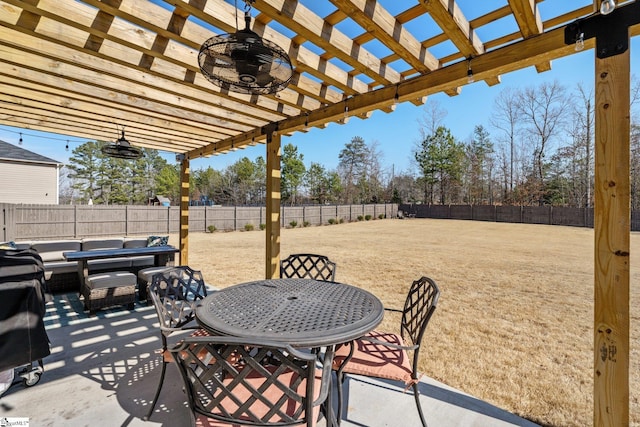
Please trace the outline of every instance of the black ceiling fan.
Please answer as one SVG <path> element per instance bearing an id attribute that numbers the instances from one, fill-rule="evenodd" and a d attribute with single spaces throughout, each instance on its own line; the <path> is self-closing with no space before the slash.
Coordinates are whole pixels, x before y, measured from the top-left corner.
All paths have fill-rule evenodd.
<path id="1" fill-rule="evenodd" d="M 123 128 L 121 135 L 114 143 L 104 145 L 100 148 L 103 154 L 109 157 L 132 160 L 134 159 L 138 159 L 143 156 L 142 150 L 138 148 L 131 145 L 125 138 L 124 130 Z"/>
<path id="2" fill-rule="evenodd" d="M 250 14 L 251 4 L 255 0 L 245 0 L 245 29 L 239 30 L 232 34 L 224 34 L 210 38 L 203 43 L 200 49 L 198 57 L 200 70 L 207 80 L 216 85 L 234 92 L 249 94 L 271 94 L 284 89 L 289 83 L 293 74 L 293 69 L 290 58 L 284 50 L 275 44 L 262 38 L 250 29 L 251 18 Z"/>

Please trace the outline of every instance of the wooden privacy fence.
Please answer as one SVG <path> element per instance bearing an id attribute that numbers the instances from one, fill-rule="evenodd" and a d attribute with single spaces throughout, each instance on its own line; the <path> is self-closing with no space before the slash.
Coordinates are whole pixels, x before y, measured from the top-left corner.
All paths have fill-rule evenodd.
<path id="1" fill-rule="evenodd" d="M 593 208 L 580 208 L 545 206 L 502 206 L 480 205 L 443 205 L 401 204 L 397 209 L 407 215 L 414 216 L 418 218 L 433 218 L 488 221 L 574 226 L 593 228 Z M 631 231 L 640 231 L 640 211 L 631 211 Z"/>
<path id="2" fill-rule="evenodd" d="M 1 241 L 17 240 L 59 239 L 110 236 L 126 236 L 179 233 L 179 207 L 103 205 L 44 205 L 0 204 L 2 228 Z M 294 220 L 298 226 L 327 224 L 331 221 L 355 221 L 368 215 L 372 218 L 386 217 L 391 219 L 397 215 L 398 204 L 373 204 L 369 205 L 337 205 L 281 207 L 281 226 L 288 227 Z M 266 223 L 266 207 L 204 206 L 190 206 L 189 211 L 189 231 L 200 232 L 208 231 L 210 226 L 214 226 L 216 230 L 229 231 L 242 230 L 249 224 L 255 229 L 259 229 L 261 224 Z"/>

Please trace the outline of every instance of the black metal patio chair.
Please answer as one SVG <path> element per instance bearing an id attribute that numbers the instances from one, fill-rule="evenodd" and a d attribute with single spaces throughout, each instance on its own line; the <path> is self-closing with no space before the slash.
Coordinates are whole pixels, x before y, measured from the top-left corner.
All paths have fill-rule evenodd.
<path id="1" fill-rule="evenodd" d="M 206 336 L 186 338 L 171 351 L 183 378 L 190 408 L 192 425 L 229 425 L 280 426 L 300 425 L 313 426 L 318 418 L 321 404 L 326 400 L 331 382 L 331 355 L 325 355 L 323 368 L 317 366 L 318 359 L 314 353 L 304 352 L 284 344 L 258 340 L 249 340 L 237 337 Z"/>
<path id="2" fill-rule="evenodd" d="M 337 371 L 339 408 L 337 416 L 339 421 L 342 417 L 344 374 L 352 374 L 401 381 L 405 383 L 407 387 L 412 387 L 416 404 L 422 425 L 427 426 L 420 402 L 418 384 L 418 364 L 421 345 L 428 324 L 436 308 L 440 293 L 438 286 L 433 280 L 427 277 L 422 277 L 413 282 L 407 296 L 403 310 L 385 309 L 386 311 L 397 312 L 401 313 L 400 334 L 388 333 L 375 330 L 360 338 L 336 350 L 333 367 Z M 408 356 L 411 351 L 413 356 Z"/>
<path id="3" fill-rule="evenodd" d="M 194 270 L 187 266 L 180 266 L 169 268 L 153 276 L 148 289 L 148 294 L 151 299 L 159 319 L 162 347 L 159 351 L 162 357 L 162 365 L 159 383 L 154 397 L 147 414 L 143 420 L 148 420 L 152 415 L 163 385 L 167 365 L 173 361 L 168 349 L 168 339 L 172 334 L 182 331 L 192 330 L 190 335 L 195 336 L 209 335 L 206 331 L 191 323 L 195 319 L 194 304 L 204 298 L 207 294 L 205 282 L 200 271 Z"/>
<path id="4" fill-rule="evenodd" d="M 280 278 L 307 278 L 328 281 L 335 281 L 336 263 L 331 261 L 325 255 L 309 254 L 291 254 L 280 262 Z"/>

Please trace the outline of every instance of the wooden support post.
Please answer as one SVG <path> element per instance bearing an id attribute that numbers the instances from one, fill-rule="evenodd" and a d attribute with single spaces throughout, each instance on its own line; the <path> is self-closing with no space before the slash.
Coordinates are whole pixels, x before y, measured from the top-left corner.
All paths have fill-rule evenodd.
<path id="1" fill-rule="evenodd" d="M 272 132 L 267 132 L 266 191 L 266 279 L 279 277 L 280 249 L 280 219 L 281 195 L 280 191 L 281 171 L 281 136 Z"/>
<path id="2" fill-rule="evenodd" d="M 188 265 L 188 249 L 189 205 L 189 191 L 190 163 L 188 158 L 184 157 L 181 162 L 181 171 L 180 176 L 181 180 L 180 195 L 180 234 L 179 232 L 180 240 L 180 255 L 179 260 L 180 265 Z"/>
<path id="3" fill-rule="evenodd" d="M 594 426 L 605 427 L 629 426 L 629 301 L 630 197 L 629 161 L 630 151 L 630 55 L 628 51 L 602 59 L 596 57 L 595 72 L 595 89 L 596 99 L 595 122 L 595 191 L 594 224 L 595 246 L 594 375 Z"/>

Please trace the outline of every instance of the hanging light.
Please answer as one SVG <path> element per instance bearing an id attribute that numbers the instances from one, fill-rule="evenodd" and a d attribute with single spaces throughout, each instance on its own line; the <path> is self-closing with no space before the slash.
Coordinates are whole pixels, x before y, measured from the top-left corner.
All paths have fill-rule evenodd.
<path id="1" fill-rule="evenodd" d="M 105 156 L 124 159 L 138 159 L 143 156 L 142 151 L 138 148 L 133 146 L 126 140 L 124 130 L 123 128 L 121 135 L 115 143 L 105 145 L 100 149 Z"/>
<path id="2" fill-rule="evenodd" d="M 576 39 L 575 50 L 577 52 L 583 51 L 585 47 L 584 42 L 584 33 L 582 32 L 580 32 L 577 37 Z"/>
<path id="3" fill-rule="evenodd" d="M 347 124 L 349 120 L 349 109 L 345 101 L 345 108 L 343 118 L 338 121 L 338 123 L 343 124 Z"/>
<path id="4" fill-rule="evenodd" d="M 69 151 L 69 141 L 67 140 L 66 142 L 65 151 Z"/>
<path id="5" fill-rule="evenodd" d="M 602 0 L 601 4 L 600 11 L 602 15 L 607 15 L 614 11 L 616 7 L 616 1 L 614 0 Z"/>
<path id="6" fill-rule="evenodd" d="M 23 143 L 22 133 L 20 133 L 19 144 L 20 145 L 24 144 Z"/>
<path id="7" fill-rule="evenodd" d="M 251 4 L 256 0 L 245 0 L 245 29 L 230 33 L 211 37 L 201 45 L 198 55 L 198 63 L 201 71 L 205 78 L 214 84 L 228 90 L 240 93 L 251 94 L 272 94 L 287 88 L 293 75 L 293 66 L 287 53 L 280 47 L 274 43 L 264 39 L 250 29 L 251 15 L 250 16 Z"/>
<path id="8" fill-rule="evenodd" d="M 475 81 L 473 73 L 471 66 L 471 56 L 468 60 L 467 80 L 469 82 L 467 83 L 472 83 Z"/>

